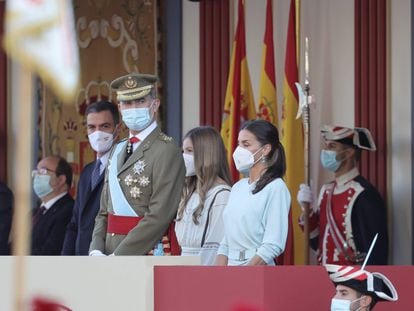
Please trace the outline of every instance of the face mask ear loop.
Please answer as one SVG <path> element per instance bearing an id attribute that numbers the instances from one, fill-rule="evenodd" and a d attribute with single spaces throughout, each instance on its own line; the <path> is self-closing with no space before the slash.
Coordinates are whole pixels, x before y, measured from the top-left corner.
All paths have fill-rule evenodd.
<path id="1" fill-rule="evenodd" d="M 156 100 L 157 99 L 152 99 L 151 103 L 149 107 L 149 110 L 151 115 L 151 119 L 154 120 L 155 116 L 155 109 L 153 110 L 152 108 Z"/>
<path id="2" fill-rule="evenodd" d="M 342 154 L 347 151 L 350 147 L 346 147 L 345 149 L 340 151 L 341 152 L 336 152 L 336 156 L 335 158 L 338 162 L 342 162 L 341 163 L 346 160 L 346 158 L 342 159 L 343 160 L 337 159 L 337 156 Z"/>
<path id="3" fill-rule="evenodd" d="M 259 161 L 260 163 L 260 160 L 264 157 L 263 154 L 262 154 L 260 158 L 254 161 L 254 162 L 252 166 L 256 165 Z M 253 159 L 254 157 L 258 152 L 264 148 L 264 146 L 260 147 L 254 154 L 253 152 Z"/>
<path id="4" fill-rule="evenodd" d="M 115 124 L 114 129 L 113 133 L 112 131 L 113 139 L 115 139 L 118 135 L 120 133 L 118 133 L 120 130 L 120 124 L 118 123 L 119 124 Z"/>
<path id="5" fill-rule="evenodd" d="M 356 299 L 351 302 L 351 305 L 356 302 L 360 300 L 367 295 L 364 295 Z M 359 311 L 361 309 L 361 305 L 359 305 L 358 309 L 354 310 L 356 311 Z"/>

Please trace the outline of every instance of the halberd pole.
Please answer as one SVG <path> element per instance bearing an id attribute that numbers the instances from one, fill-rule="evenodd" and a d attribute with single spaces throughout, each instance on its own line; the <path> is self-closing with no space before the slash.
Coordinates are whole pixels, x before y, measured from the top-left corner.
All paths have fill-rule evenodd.
<path id="1" fill-rule="evenodd" d="M 299 107 L 296 119 L 302 118 L 304 134 L 304 182 L 308 185 L 310 185 L 310 168 L 309 164 L 310 160 L 310 111 L 309 107 L 310 101 L 310 93 L 309 70 L 309 50 L 308 39 L 306 36 L 305 41 L 305 78 L 304 89 L 299 83 L 295 83 L 298 91 L 299 101 Z M 304 236 L 304 262 L 307 266 L 309 263 L 309 220 L 310 206 L 306 203 L 303 207 L 303 218 L 304 230 L 303 228 Z"/>

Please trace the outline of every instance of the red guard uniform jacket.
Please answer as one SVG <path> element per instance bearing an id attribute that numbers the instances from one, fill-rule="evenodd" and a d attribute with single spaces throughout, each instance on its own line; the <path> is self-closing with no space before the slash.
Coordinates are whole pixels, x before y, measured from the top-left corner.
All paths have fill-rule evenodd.
<path id="1" fill-rule="evenodd" d="M 362 263 L 376 233 L 378 233 L 378 238 L 369 260 L 367 264 L 380 265 L 387 265 L 388 249 L 387 216 L 384 202 L 377 190 L 364 178 L 360 175 L 357 169 L 354 169 L 332 182 L 324 185 L 320 191 L 318 203 L 319 208 L 310 216 L 311 245 L 317 250 L 319 264 L 353 265 Z M 328 210 L 330 204 L 333 218 L 336 224 L 337 230 L 330 226 Z"/>

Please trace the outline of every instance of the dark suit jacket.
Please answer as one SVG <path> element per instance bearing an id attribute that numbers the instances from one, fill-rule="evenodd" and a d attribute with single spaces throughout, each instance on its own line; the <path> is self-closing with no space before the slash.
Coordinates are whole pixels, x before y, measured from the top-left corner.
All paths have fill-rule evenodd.
<path id="1" fill-rule="evenodd" d="M 71 218 L 74 202 L 73 198 L 68 193 L 51 206 L 49 210 L 43 215 L 39 219 L 32 229 L 32 255 L 60 255 L 65 235 L 66 228 Z"/>
<path id="2" fill-rule="evenodd" d="M 0 255 L 9 255 L 10 253 L 8 243 L 9 235 L 12 221 L 13 195 L 9 188 L 4 184 L 0 182 Z"/>
<path id="3" fill-rule="evenodd" d="M 71 220 L 67 227 L 65 239 L 62 251 L 62 255 L 88 255 L 89 248 L 95 223 L 95 218 L 99 210 L 100 204 L 100 198 L 103 186 L 104 174 L 102 174 L 98 183 L 93 190 L 91 187 L 91 178 L 95 165 L 96 161 L 94 161 L 85 166 L 81 174 L 78 185 L 77 195 Z"/>

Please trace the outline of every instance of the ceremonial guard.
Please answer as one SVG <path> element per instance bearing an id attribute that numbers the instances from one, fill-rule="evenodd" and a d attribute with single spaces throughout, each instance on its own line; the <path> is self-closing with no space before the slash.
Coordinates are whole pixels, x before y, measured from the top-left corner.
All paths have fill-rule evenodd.
<path id="1" fill-rule="evenodd" d="M 375 234 L 378 233 L 378 242 L 367 264 L 387 265 L 388 247 L 387 214 L 384 202 L 377 190 L 359 173 L 358 166 L 362 150 L 376 151 L 376 148 L 369 130 L 362 128 L 350 128 L 335 126 L 324 126 L 321 132 L 325 142 L 325 147 L 321 152 L 321 163 L 324 168 L 335 173 L 335 180 L 322 186 L 318 200 L 318 205 L 314 206 L 309 218 L 310 238 L 310 244 L 313 249 L 317 250 L 318 260 L 320 264 L 332 264 L 351 265 L 360 264 L 364 259 L 370 244 Z M 308 185 L 302 184 L 298 193 L 297 199 L 301 205 L 313 203 L 314 194 Z"/>
<path id="2" fill-rule="evenodd" d="M 336 293 L 331 301 L 331 311 L 350 310 L 371 311 L 377 303 L 382 301 L 389 302 L 394 302 L 398 300 L 398 293 L 391 281 L 383 274 L 376 272 L 372 272 L 372 273 L 358 267 L 335 265 L 330 264 L 325 266 L 330 278 L 334 285 L 336 290 Z"/>
<path id="3" fill-rule="evenodd" d="M 90 255 L 167 255 L 177 253 L 175 235 L 171 224 L 176 214 L 184 181 L 185 169 L 183 158 L 180 148 L 173 142 L 172 138 L 162 133 L 156 122 L 156 117 L 160 102 L 156 95 L 156 76 L 133 73 L 114 80 L 111 84 L 112 89 L 116 90 L 123 122 L 129 129 L 129 139 L 121 141 L 112 150 L 107 171 L 105 177 L 101 200 L 101 208 L 96 218 L 92 241 L 90 247 Z"/>

